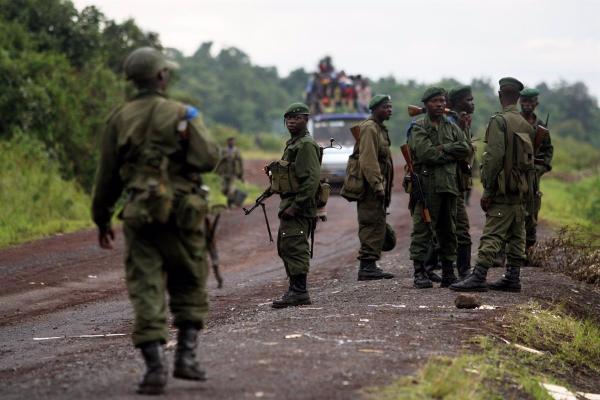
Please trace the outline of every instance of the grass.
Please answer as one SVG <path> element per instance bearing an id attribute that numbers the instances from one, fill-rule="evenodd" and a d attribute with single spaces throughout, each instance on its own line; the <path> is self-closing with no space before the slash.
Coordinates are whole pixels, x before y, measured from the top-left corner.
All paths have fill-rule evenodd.
<path id="1" fill-rule="evenodd" d="M 566 314 L 561 308 L 545 309 L 533 303 L 518 310 L 516 314 L 509 316 L 510 326 L 505 334 L 510 342 L 527 346 L 545 352 L 540 355 L 522 351 L 492 336 L 477 336 L 470 342 L 470 349 L 455 357 L 434 357 L 414 376 L 400 378 L 389 386 L 369 388 L 365 391 L 368 398 L 376 400 L 426 399 L 513 399 L 530 398 L 538 400 L 552 399 L 540 383 L 553 383 L 569 387 L 567 381 L 572 374 L 581 374 L 595 377 L 600 369 L 600 327 L 591 320 L 581 320 Z"/>

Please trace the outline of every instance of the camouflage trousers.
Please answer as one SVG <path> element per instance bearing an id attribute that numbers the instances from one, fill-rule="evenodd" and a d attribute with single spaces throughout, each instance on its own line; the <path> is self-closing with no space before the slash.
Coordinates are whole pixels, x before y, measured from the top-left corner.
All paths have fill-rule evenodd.
<path id="1" fill-rule="evenodd" d="M 148 225 L 135 229 L 125 223 L 123 227 L 126 243 L 125 259 L 126 283 L 135 318 L 134 329 L 132 337 L 134 345 L 138 346 L 146 342 L 155 341 L 166 342 L 168 338 L 165 291 L 169 293 L 169 307 L 174 317 L 175 326 L 190 324 L 200 328 L 204 325 L 208 312 L 208 298 L 206 288 L 207 273 L 206 240 L 203 232 L 183 231 L 171 223 L 165 224 Z"/>
<path id="2" fill-rule="evenodd" d="M 495 259 L 502 247 L 506 244 L 507 265 L 519 267 L 523 265 L 526 259 L 525 252 L 525 213 L 524 206 L 520 203 L 511 204 L 503 203 L 492 203 L 486 215 L 486 220 L 479 246 L 477 260 L 477 265 L 487 269 L 493 265 Z"/>
<path id="3" fill-rule="evenodd" d="M 303 274 L 309 273 L 310 257 L 310 245 L 309 241 L 310 235 L 314 222 L 313 218 L 300 217 L 288 219 L 280 219 L 280 223 L 277 240 L 277 246 L 278 254 L 283 261 L 286 272 L 288 276 Z"/>
<path id="4" fill-rule="evenodd" d="M 357 213 L 359 228 L 358 237 L 359 235 L 360 246 L 358 259 L 366 261 L 376 261 L 380 259 L 385 236 L 386 224 L 386 217 L 385 208 L 383 202 L 376 197 L 372 190 L 367 189 L 364 198 L 357 202 Z"/>
<path id="5" fill-rule="evenodd" d="M 431 223 L 433 231 L 436 236 L 439 246 L 437 253 L 440 261 L 455 261 L 457 248 L 456 225 L 457 201 L 457 196 L 450 193 L 437 193 L 428 195 L 429 203 L 429 210 L 431 217 Z M 431 232 L 429 228 L 423 219 L 422 214 L 423 207 L 421 202 L 417 202 L 412 214 L 413 228 L 411 235 L 410 254 L 410 259 L 414 261 L 425 262 L 432 239 Z"/>

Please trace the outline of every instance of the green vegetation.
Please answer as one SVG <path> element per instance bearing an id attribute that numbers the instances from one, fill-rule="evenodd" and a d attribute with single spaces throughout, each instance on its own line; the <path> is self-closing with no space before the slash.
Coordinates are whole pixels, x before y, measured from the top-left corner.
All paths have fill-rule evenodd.
<path id="1" fill-rule="evenodd" d="M 580 320 L 567 314 L 560 308 L 546 310 L 535 304 L 530 304 L 508 318 L 511 324 L 507 333 L 510 344 L 495 337 L 477 337 L 473 339 L 469 350 L 456 357 L 433 357 L 415 376 L 402 378 L 389 386 L 367 389 L 368 398 L 381 400 L 402 399 L 493 399 L 515 398 L 552 399 L 539 383 L 554 383 L 569 386 L 567 382 L 578 374 L 584 377 L 596 375 L 600 368 L 600 327 L 592 320 Z M 543 351 L 543 354 L 536 354 L 516 348 L 512 343 L 528 346 L 534 350 Z"/>
<path id="2" fill-rule="evenodd" d="M 0 247 L 29 240 L 57 232 L 67 232 L 91 226 L 89 196 L 73 181 L 65 181 L 60 177 L 58 161 L 50 157 L 40 142 L 23 135 L 17 135 L 10 140 L 0 141 L 0 205 Z"/>

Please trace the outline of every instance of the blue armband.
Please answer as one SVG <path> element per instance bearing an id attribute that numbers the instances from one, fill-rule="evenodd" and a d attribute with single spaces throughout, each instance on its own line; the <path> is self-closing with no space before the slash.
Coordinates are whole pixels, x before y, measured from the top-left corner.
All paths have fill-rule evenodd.
<path id="1" fill-rule="evenodd" d="M 187 121 L 189 121 L 195 118 L 200 115 L 200 111 L 194 107 L 189 105 L 186 106 L 186 111 L 183 119 Z"/>

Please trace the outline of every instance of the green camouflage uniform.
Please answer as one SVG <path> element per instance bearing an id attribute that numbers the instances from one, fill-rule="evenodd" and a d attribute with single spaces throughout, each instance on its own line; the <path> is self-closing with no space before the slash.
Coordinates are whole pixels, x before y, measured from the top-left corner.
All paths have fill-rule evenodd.
<path id="1" fill-rule="evenodd" d="M 214 171 L 222 178 L 222 192 L 228 199 L 233 195 L 235 179 L 243 180 L 243 162 L 240 151 L 237 147 L 227 147 L 221 150 L 221 157 Z"/>
<path id="2" fill-rule="evenodd" d="M 470 147 L 462 131 L 443 115 L 438 126 L 433 125 L 427 114 L 414 122 L 408 142 L 412 155 L 415 171 L 421 179 L 421 183 L 428 205 L 431 217 L 431 223 L 439 244 L 438 256 L 441 261 L 453 262 L 456 258 L 457 239 L 456 234 L 456 221 L 457 197 L 459 193 L 457 177 L 457 160 L 466 158 L 470 153 Z M 425 261 L 432 238 L 431 233 L 422 217 L 422 204 L 419 202 L 414 205 L 413 215 L 413 230 L 411 235 L 410 256 L 411 260 L 422 263 Z M 436 149 L 438 145 L 444 146 L 441 150 Z"/>
<path id="3" fill-rule="evenodd" d="M 282 258 L 288 277 L 308 273 L 310 261 L 310 249 L 309 238 L 314 227 L 316 216 L 316 195 L 319 187 L 320 169 L 320 148 L 307 130 L 303 133 L 291 139 L 286 143 L 282 159 L 294 164 L 295 174 L 299 185 L 296 193 L 281 195 L 281 202 L 279 208 L 280 223 L 277 241 L 278 254 Z M 288 206 L 296 210 L 296 218 L 285 217 L 282 213 Z"/>
<path id="4" fill-rule="evenodd" d="M 539 211 L 541 207 L 542 192 L 540 190 L 540 183 L 542 175 L 548 172 L 552 169 L 553 147 L 551 140 L 550 135 L 546 135 L 542 141 L 539 147 L 535 152 L 535 160 L 536 178 L 532 189 L 534 194 L 533 201 L 526 203 L 526 217 L 525 221 L 526 233 L 526 243 L 527 247 L 532 246 L 537 241 L 536 232 Z M 533 125 L 534 130 L 540 125 L 545 127 L 544 122 L 539 119 L 534 113 L 533 115 L 536 121 Z"/>
<path id="5" fill-rule="evenodd" d="M 126 283 L 135 314 L 133 341 L 136 347 L 148 342 L 165 342 L 168 337 L 165 290 L 169 293 L 169 304 L 176 326 L 193 325 L 200 329 L 205 322 L 208 310 L 208 300 L 205 286 L 207 277 L 206 245 L 202 219 L 183 230 L 176 212 L 192 212 L 182 218 L 185 224 L 188 215 L 199 215 L 200 208 L 190 210 L 182 199 L 189 199 L 191 195 L 200 196 L 201 173 L 211 171 L 218 160 L 218 148 L 206 130 L 200 118 L 191 119 L 188 124 L 189 139 L 179 136 L 177 125 L 186 115 L 186 105 L 168 99 L 159 91 L 141 91 L 138 95 L 114 111 L 108 120 L 102 139 L 100 159 L 93 198 L 92 212 L 94 221 L 99 227 L 108 227 L 117 201 L 124 190 L 127 195 L 123 212 L 119 215 L 124 218 Z M 166 223 L 128 219 L 126 215 L 145 212 L 139 205 L 144 192 L 139 184 L 141 174 L 147 169 L 156 167 L 151 160 L 142 166 L 139 160 L 149 151 L 155 152 L 161 168 L 165 165 L 173 196 L 173 206 Z M 160 194 L 167 189 L 160 185 L 156 189 Z"/>
<path id="6" fill-rule="evenodd" d="M 391 143 L 387 128 L 373 119 L 373 117 L 359 123 L 360 129 L 359 141 L 355 145 L 354 154 L 358 152 L 360 169 L 366 183 L 364 195 L 357 203 L 360 247 L 358 259 L 362 261 L 375 261 L 380 259 L 386 230 L 386 207 L 390 205 L 393 180 L 393 164 L 390 149 Z M 385 192 L 385 198 L 383 202 L 376 197 L 376 192 Z"/>
<path id="7" fill-rule="evenodd" d="M 484 189 L 483 197 L 491 199 L 491 204 L 486 214 L 486 220 L 478 251 L 477 265 L 486 270 L 492 266 L 495 258 L 505 242 L 507 245 L 507 265 L 514 267 L 521 267 L 525 260 L 525 211 L 521 194 L 502 194 L 499 190 L 498 181 L 504 177 L 504 160 L 506 149 L 506 135 L 515 132 L 527 133 L 533 138 L 533 128 L 520 114 L 516 105 L 511 105 L 504 108 L 503 112 L 491 118 L 485 136 L 486 147 L 483 156 L 481 170 L 481 179 Z"/>

